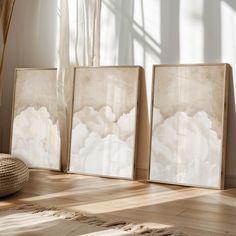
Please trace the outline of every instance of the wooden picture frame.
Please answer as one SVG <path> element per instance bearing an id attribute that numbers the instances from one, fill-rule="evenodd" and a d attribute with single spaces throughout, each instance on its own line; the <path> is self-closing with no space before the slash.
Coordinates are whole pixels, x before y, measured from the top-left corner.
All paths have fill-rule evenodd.
<path id="1" fill-rule="evenodd" d="M 224 180 L 226 148 L 227 119 L 228 105 L 228 91 L 230 71 L 230 66 L 227 64 L 185 64 L 181 65 L 153 65 L 152 97 L 150 146 L 149 169 L 148 180 L 153 182 L 220 189 L 224 189 Z"/>
<path id="2" fill-rule="evenodd" d="M 72 123 L 70 149 L 69 172 L 90 175 L 126 179 L 134 179 L 135 173 L 138 113 L 140 66 L 103 66 L 101 67 L 79 67 L 75 68 L 74 79 L 74 95 L 72 109 Z"/>
<path id="3" fill-rule="evenodd" d="M 16 157 L 21 159 L 31 168 L 40 168 L 54 170 L 60 170 L 61 163 L 61 144 L 59 122 L 57 108 L 57 87 L 56 83 L 57 73 L 56 69 L 47 68 L 43 69 L 33 68 L 18 68 L 15 70 L 14 83 L 14 88 L 12 112 L 11 139 L 10 152 Z"/>

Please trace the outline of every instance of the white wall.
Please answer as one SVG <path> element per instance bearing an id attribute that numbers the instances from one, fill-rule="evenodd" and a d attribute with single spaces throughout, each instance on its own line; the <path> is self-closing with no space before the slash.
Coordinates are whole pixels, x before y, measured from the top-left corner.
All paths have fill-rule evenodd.
<path id="1" fill-rule="evenodd" d="M 209 63 L 226 62 L 231 64 L 234 72 L 236 68 L 236 0 L 147 0 L 102 0 L 101 39 L 101 65 L 120 65 L 135 64 L 144 66 L 146 73 L 146 82 L 148 102 L 148 108 L 151 100 L 151 84 L 152 64 L 165 63 Z M 4 83 L 3 105 L 1 109 L 0 122 L 1 130 L 0 143 L 2 151 L 8 151 L 13 81 L 13 72 L 15 67 L 54 67 L 56 63 L 56 27 L 57 0 L 16 0 L 12 23 L 8 40 L 3 74 L 5 78 Z M 236 121 L 234 92 L 236 87 L 235 82 L 231 81 L 230 88 L 230 105 L 228 139 L 228 150 L 226 172 L 228 184 L 236 186 L 236 160 L 235 156 L 236 150 Z M 146 163 L 142 164 L 147 167 Z"/>
<path id="2" fill-rule="evenodd" d="M 168 64 L 177 63 L 220 63 L 218 62 L 230 63 L 234 71 L 236 71 L 236 0 L 150 0 L 146 1 L 142 0 L 103 0 L 101 26 L 102 24 L 101 37 L 101 64 L 106 65 L 119 64 L 134 64 L 141 65 L 145 68 L 146 74 L 146 82 L 148 101 L 148 109 L 150 104 L 151 96 L 152 64 L 164 63 Z M 236 87 L 235 82 L 231 81 L 230 86 L 230 92 L 228 136 L 226 171 L 226 184 L 236 186 L 236 125 L 235 102 L 234 92 Z M 138 168 L 147 167 L 147 163 L 144 161 L 138 164 Z"/>

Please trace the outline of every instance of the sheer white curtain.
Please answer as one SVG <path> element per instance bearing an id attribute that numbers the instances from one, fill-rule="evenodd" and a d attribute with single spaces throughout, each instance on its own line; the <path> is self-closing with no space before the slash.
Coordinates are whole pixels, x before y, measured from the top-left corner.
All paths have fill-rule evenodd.
<path id="1" fill-rule="evenodd" d="M 59 0 L 58 11 L 58 23 L 59 21 L 58 34 L 59 41 L 58 50 L 58 72 L 57 76 L 58 108 L 60 122 L 62 149 L 62 167 L 63 171 L 67 171 L 68 161 L 68 142 L 70 135 L 70 120 L 73 88 L 73 67 L 78 65 L 83 66 L 95 66 L 99 65 L 100 39 L 100 22 L 101 0 Z"/>

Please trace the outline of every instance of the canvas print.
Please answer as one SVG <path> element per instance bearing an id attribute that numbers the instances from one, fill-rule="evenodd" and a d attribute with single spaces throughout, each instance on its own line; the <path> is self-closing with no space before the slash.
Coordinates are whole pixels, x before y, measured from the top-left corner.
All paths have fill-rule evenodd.
<path id="1" fill-rule="evenodd" d="M 139 75 L 139 67 L 99 67 L 95 68 L 87 67 L 80 67 L 75 70 L 74 95 L 73 110 L 72 127 L 71 142 L 69 171 L 75 173 L 80 173 L 112 177 L 132 179 L 134 174 L 135 148 L 136 130 L 137 110 Z"/>
<path id="2" fill-rule="evenodd" d="M 54 169 L 59 170 L 60 168 L 60 133 L 57 115 L 56 71 L 52 69 L 17 69 L 15 73 L 15 85 L 13 109 L 11 149 L 11 153 L 15 156 L 23 160 L 29 167 Z"/>
<path id="3" fill-rule="evenodd" d="M 168 183 L 217 188 L 222 188 L 222 178 L 224 155 L 225 132 L 227 100 L 227 80 L 226 71 L 228 67 L 223 63 L 218 65 L 204 65 L 154 66 L 153 85 L 152 133 L 151 138 L 150 170 L 149 179 L 153 181 Z"/>

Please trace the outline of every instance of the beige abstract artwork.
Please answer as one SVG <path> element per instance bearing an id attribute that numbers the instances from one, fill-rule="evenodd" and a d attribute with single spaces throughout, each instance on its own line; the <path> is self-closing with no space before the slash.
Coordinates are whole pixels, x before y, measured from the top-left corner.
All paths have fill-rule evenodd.
<path id="1" fill-rule="evenodd" d="M 133 179 L 134 173 L 135 151 L 137 108 L 139 80 L 139 67 L 99 67 L 95 68 L 87 67 L 81 67 L 75 69 L 74 95 L 73 110 L 72 127 L 71 142 L 69 171 L 73 173 L 78 173 L 121 178 Z"/>
<path id="2" fill-rule="evenodd" d="M 60 150 L 61 150 L 59 125 L 57 115 L 56 72 L 54 69 L 16 69 L 15 76 L 15 86 L 13 106 L 12 131 L 11 144 L 11 153 L 15 156 L 23 160 L 29 167 L 36 168 L 42 168 L 60 170 Z"/>
<path id="3" fill-rule="evenodd" d="M 225 146 L 227 105 L 227 83 L 228 67 L 225 63 L 215 65 L 194 65 L 164 66 L 160 65 L 154 66 L 153 85 L 152 129 L 149 179 L 152 181 L 165 183 L 218 188 L 223 188 L 223 183 Z"/>

